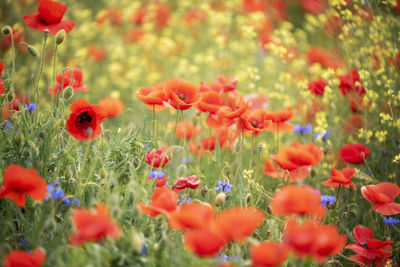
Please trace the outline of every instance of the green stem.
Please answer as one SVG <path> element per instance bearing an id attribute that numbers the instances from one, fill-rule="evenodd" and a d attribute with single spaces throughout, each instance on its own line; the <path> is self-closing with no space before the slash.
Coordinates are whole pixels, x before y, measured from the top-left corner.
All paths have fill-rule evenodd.
<path id="1" fill-rule="evenodd" d="M 11 91 L 14 91 L 14 84 L 15 68 L 15 53 L 14 40 L 13 33 L 12 29 L 10 33 L 11 35 L 11 40 L 12 48 L 11 46 L 12 54 L 12 65 L 11 82 Z"/>
<path id="2" fill-rule="evenodd" d="M 156 116 L 155 109 L 155 105 L 152 106 L 153 121 L 153 136 L 154 138 L 156 134 L 155 133 L 155 122 Z"/>
<path id="3" fill-rule="evenodd" d="M 55 47 L 53 55 L 53 68 L 52 85 L 52 89 L 54 93 L 55 88 L 55 84 L 56 68 L 56 59 L 58 44 L 56 44 Z M 59 94 L 57 90 L 56 97 L 58 99 L 54 100 L 56 101 L 57 104 L 58 102 L 58 100 Z"/>
<path id="4" fill-rule="evenodd" d="M 40 97 L 39 90 L 39 84 L 43 70 L 44 65 L 45 57 L 46 44 L 48 36 L 48 32 L 44 32 L 43 42 L 42 51 L 39 69 L 36 82 L 35 89 L 36 94 L 37 98 L 37 106 L 39 106 Z M 35 114 L 35 122 L 37 122 L 38 112 L 39 108 L 37 108 Z"/>

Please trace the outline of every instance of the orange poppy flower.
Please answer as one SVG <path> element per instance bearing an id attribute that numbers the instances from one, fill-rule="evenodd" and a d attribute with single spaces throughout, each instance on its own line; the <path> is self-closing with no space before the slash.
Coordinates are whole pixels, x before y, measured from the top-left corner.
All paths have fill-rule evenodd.
<path id="1" fill-rule="evenodd" d="M 224 76 L 219 76 L 217 79 L 220 84 L 222 85 L 224 93 L 225 92 L 229 92 L 235 90 L 237 86 L 238 80 L 236 76 L 232 76 L 228 77 Z"/>
<path id="2" fill-rule="evenodd" d="M 108 7 L 100 12 L 96 19 L 96 22 L 100 25 L 105 24 L 103 23 L 108 22 L 114 26 L 120 27 L 122 25 L 123 21 L 122 9 L 120 8 L 112 8 Z"/>
<path id="3" fill-rule="evenodd" d="M 230 109 L 225 106 L 224 106 L 220 108 L 216 114 L 209 114 L 209 115 L 206 119 L 206 124 L 211 128 L 218 128 L 222 126 L 222 125 L 228 127 L 234 124 L 235 123 L 235 119 L 229 119 L 225 117 L 224 116 L 224 112 Z"/>
<path id="4" fill-rule="evenodd" d="M 45 262 L 46 254 L 44 250 L 40 248 L 38 248 L 33 251 L 29 252 L 21 250 L 11 250 L 3 260 L 5 267 L 38 267 L 42 266 Z"/>
<path id="5" fill-rule="evenodd" d="M 106 237 L 110 237 L 114 239 L 118 239 L 121 235 L 121 231 L 119 226 L 116 222 L 111 219 L 109 211 L 105 204 L 99 203 L 95 208 L 95 210 L 91 210 L 83 208 L 75 209 L 72 213 L 72 218 L 76 231 L 70 238 L 71 245 L 78 246 L 83 244 L 87 242 L 98 242 L 106 238 Z"/>
<path id="6" fill-rule="evenodd" d="M 6 169 L 4 173 L 4 177 L 3 184 L 0 188 L 0 198 L 5 197 L 13 201 L 20 207 L 25 207 L 26 203 L 26 195 L 30 196 L 33 199 L 39 201 L 44 200 L 47 192 L 46 182 L 42 177 L 38 176 L 35 169 L 26 169 L 20 166 L 15 164 L 10 164 Z"/>
<path id="7" fill-rule="evenodd" d="M 215 136 L 217 137 L 221 148 L 231 148 L 235 146 L 236 144 L 237 139 L 239 135 L 239 132 L 233 127 L 226 127 L 222 126 L 222 127 L 215 128 L 214 133 L 215 131 Z"/>
<path id="8" fill-rule="evenodd" d="M 215 91 L 210 91 L 206 92 L 200 93 L 201 99 L 199 103 L 196 106 L 197 109 L 203 112 L 209 112 L 212 114 L 216 113 L 220 108 L 222 105 L 222 99 L 221 94 Z"/>
<path id="9" fill-rule="evenodd" d="M 315 63 L 319 63 L 323 68 L 331 68 L 335 69 L 340 68 L 344 68 L 345 64 L 343 60 L 341 59 L 337 53 L 333 53 L 330 51 L 326 49 L 321 47 L 314 46 L 309 48 L 307 52 L 307 60 L 309 65 L 311 65 Z"/>
<path id="10" fill-rule="evenodd" d="M 136 25 L 140 25 L 144 23 L 145 20 L 148 15 L 148 10 L 145 8 L 141 7 L 141 8 L 136 9 L 133 13 L 130 19 L 130 22 L 136 24 Z"/>
<path id="11" fill-rule="evenodd" d="M 170 17 L 171 9 L 170 5 L 163 3 L 158 3 L 155 9 L 155 17 L 154 15 L 156 22 L 155 20 L 156 27 L 158 30 L 162 30 L 163 28 L 167 26 L 168 22 Z"/>
<path id="12" fill-rule="evenodd" d="M 215 150 L 217 140 L 218 139 L 214 136 L 210 137 L 207 137 L 203 138 L 201 142 L 203 151 L 204 150 L 211 151 Z"/>
<path id="13" fill-rule="evenodd" d="M 227 119 L 234 119 L 240 117 L 248 108 L 248 103 L 243 100 L 245 99 L 241 96 L 233 98 L 228 98 L 228 101 L 231 102 L 227 104 L 230 106 L 224 106 L 220 108 L 219 112 L 221 112 L 222 117 L 226 118 Z M 232 103 L 232 99 L 234 102 Z"/>
<path id="14" fill-rule="evenodd" d="M 207 13 L 202 9 L 198 8 L 194 8 L 194 9 L 188 11 L 184 14 L 183 19 L 183 20 L 187 26 L 193 26 L 198 24 L 203 23 L 207 20 Z"/>
<path id="15" fill-rule="evenodd" d="M 312 143 L 306 144 L 301 144 L 296 141 L 289 147 L 282 147 L 274 159 L 274 161 L 282 168 L 291 171 L 303 166 L 314 166 L 319 164 L 322 159 L 323 155 L 323 151 L 318 147 Z"/>
<path id="16" fill-rule="evenodd" d="M 134 96 L 147 105 L 149 106 L 147 107 L 153 109 L 153 105 L 156 109 L 157 110 L 161 110 L 165 108 L 163 101 L 166 101 L 163 89 L 164 85 L 163 83 L 159 83 L 154 86 L 141 88 L 138 93 L 135 93 Z"/>
<path id="17" fill-rule="evenodd" d="M 224 248 L 226 244 L 223 238 L 222 238 L 217 234 L 207 229 L 195 229 L 193 230 L 189 230 L 184 233 L 184 243 L 186 248 L 197 255 L 201 257 L 211 257 L 217 254 Z"/>
<path id="18" fill-rule="evenodd" d="M 345 168 L 340 171 L 331 166 L 331 170 L 332 174 L 329 180 L 327 180 L 321 183 L 323 185 L 330 187 L 337 187 L 340 185 L 344 185 L 348 189 L 350 185 L 355 189 L 353 190 L 357 190 L 354 184 L 351 180 L 356 172 L 355 169 L 349 168 Z"/>
<path id="19" fill-rule="evenodd" d="M 181 205 L 175 212 L 170 213 L 169 222 L 170 227 L 176 230 L 183 230 L 192 229 L 205 228 L 208 226 L 211 219 L 214 214 L 214 208 L 207 204 L 190 203 Z"/>
<path id="20" fill-rule="evenodd" d="M 127 44 L 132 44 L 136 43 L 142 39 L 146 34 L 146 31 L 145 31 L 141 29 L 131 29 L 124 31 L 122 34 L 122 40 Z"/>
<path id="21" fill-rule="evenodd" d="M 107 51 L 103 48 L 98 46 L 92 45 L 91 44 L 88 48 L 87 57 L 92 60 L 92 61 L 96 63 L 100 62 L 105 59 L 105 58 L 107 55 Z"/>
<path id="22" fill-rule="evenodd" d="M 259 93 L 254 93 L 244 96 L 244 101 L 249 103 L 249 108 L 254 111 L 254 110 L 261 109 L 265 109 L 268 107 L 269 103 L 269 98 Z"/>
<path id="23" fill-rule="evenodd" d="M 250 235 L 261 225 L 265 218 L 263 212 L 255 208 L 251 207 L 234 207 L 225 210 L 221 212 L 215 217 L 211 223 L 211 228 L 214 232 L 219 234 L 227 243 L 231 241 L 241 241 Z"/>
<path id="24" fill-rule="evenodd" d="M 223 88 L 221 84 L 222 83 L 216 82 L 218 81 L 214 81 L 208 82 L 202 81 L 201 83 L 200 81 L 199 92 L 205 92 L 214 91 L 218 93 L 222 93 L 223 92 Z"/>
<path id="25" fill-rule="evenodd" d="M 289 219 L 286 225 L 284 236 L 284 243 L 294 251 L 296 256 L 300 258 L 311 257 L 315 260 L 320 262 L 324 262 L 328 256 L 336 255 L 342 251 L 346 242 L 346 235 L 339 235 L 337 226 L 317 224 L 314 220 L 309 220 L 302 224 L 298 224 L 295 219 Z"/>
<path id="26" fill-rule="evenodd" d="M 200 96 L 198 92 L 198 88 L 192 83 L 188 81 L 181 79 L 177 78 L 168 80 L 164 83 L 164 93 L 169 104 L 170 104 L 176 109 L 184 110 L 188 109 L 194 105 L 200 100 Z"/>
<path id="27" fill-rule="evenodd" d="M 285 179 L 289 178 L 290 183 L 291 182 L 296 182 L 304 180 L 309 174 L 311 171 L 311 167 L 309 166 L 305 166 L 299 167 L 293 170 L 287 171 L 289 170 L 277 170 L 272 162 L 267 157 L 264 161 L 264 166 L 262 172 L 267 175 L 273 178 L 278 178 Z"/>
<path id="28" fill-rule="evenodd" d="M 196 137 L 201 131 L 201 126 L 199 125 L 194 126 L 192 122 L 186 119 L 183 120 L 177 124 L 176 131 L 176 136 L 180 139 L 191 139 Z"/>
<path id="29" fill-rule="evenodd" d="M 358 115 L 352 115 L 346 122 L 345 124 L 345 128 L 346 132 L 350 135 L 357 134 L 359 130 L 360 129 L 365 127 L 364 119 L 362 116 Z"/>
<path id="30" fill-rule="evenodd" d="M 244 129 L 252 132 L 257 133 L 269 127 L 272 123 L 272 121 L 266 119 L 267 111 L 262 109 L 259 109 L 254 111 L 248 110 L 241 116 L 240 117 L 240 122 Z"/>
<path id="31" fill-rule="evenodd" d="M 376 185 L 369 185 L 361 187 L 361 192 L 364 198 L 370 202 L 375 204 L 372 209 L 377 212 L 384 215 L 394 215 L 400 213 L 400 204 L 393 202 L 396 197 L 400 194 L 400 190 L 399 186 L 393 183 L 387 182 L 383 182 Z"/>
<path id="32" fill-rule="evenodd" d="M 273 215 L 284 216 L 295 214 L 302 216 L 309 215 L 314 215 L 322 219 L 325 215 L 325 209 L 322 205 L 320 198 L 320 194 L 314 189 L 308 186 L 286 185 L 281 190 L 274 194 L 270 204 Z"/>
<path id="33" fill-rule="evenodd" d="M 291 108 L 285 108 L 287 109 L 276 111 L 267 111 L 266 116 L 266 120 L 272 120 L 272 124 L 265 130 L 272 132 L 276 132 L 293 131 L 295 128 L 295 126 L 291 124 L 287 123 L 287 121 L 294 118 L 294 114 Z"/>
<path id="34" fill-rule="evenodd" d="M 161 214 L 167 214 L 174 211 L 177 207 L 177 203 L 178 199 L 177 193 L 169 188 L 162 187 L 160 188 L 156 188 L 153 193 L 152 202 L 151 200 L 151 205 L 147 205 L 140 203 L 139 206 L 141 213 L 148 215 L 152 217 L 155 217 Z"/>
<path id="35" fill-rule="evenodd" d="M 252 265 L 255 267 L 268 267 L 277 266 L 281 264 L 288 258 L 289 254 L 289 248 L 285 244 L 278 242 L 269 241 L 265 241 L 257 245 L 250 246 L 250 252 L 252 260 Z"/>
<path id="36" fill-rule="evenodd" d="M 118 99 L 106 97 L 105 99 L 99 101 L 98 105 L 102 107 L 104 109 L 107 118 L 113 118 L 121 114 L 123 111 L 125 107 L 123 103 L 123 102 Z"/>
<path id="37" fill-rule="evenodd" d="M 105 118 L 105 112 L 101 106 L 97 105 L 92 105 L 88 103 L 85 99 L 79 99 L 72 103 L 70 108 L 71 112 L 70 116 L 66 124 L 66 128 L 71 135 L 78 140 L 85 140 L 97 138 L 101 134 L 102 130 L 100 124 Z"/>

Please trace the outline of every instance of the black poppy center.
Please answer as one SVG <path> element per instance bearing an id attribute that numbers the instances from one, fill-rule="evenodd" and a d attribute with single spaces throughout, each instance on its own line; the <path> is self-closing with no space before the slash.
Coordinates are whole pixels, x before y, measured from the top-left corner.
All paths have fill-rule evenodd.
<path id="1" fill-rule="evenodd" d="M 82 113 L 77 116 L 77 120 L 76 120 L 78 124 L 90 123 L 92 121 L 92 117 L 88 114 L 89 112 L 90 111 L 86 111 Z"/>

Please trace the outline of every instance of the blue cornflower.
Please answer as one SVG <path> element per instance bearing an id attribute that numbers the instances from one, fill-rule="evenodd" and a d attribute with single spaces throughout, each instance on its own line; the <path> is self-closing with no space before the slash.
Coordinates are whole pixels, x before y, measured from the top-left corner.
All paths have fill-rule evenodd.
<path id="1" fill-rule="evenodd" d="M 321 201 L 324 207 L 325 206 L 326 208 L 327 204 L 334 203 L 335 203 L 337 199 L 336 198 L 335 196 L 327 195 L 321 195 Z"/>
<path id="2" fill-rule="evenodd" d="M 217 184 L 218 187 L 214 188 L 215 191 L 222 191 L 226 192 L 226 193 L 230 191 L 233 186 L 233 185 L 226 182 L 224 182 L 218 181 Z"/>
<path id="3" fill-rule="evenodd" d="M 26 103 L 25 106 L 28 110 L 29 111 L 31 112 L 32 111 L 36 110 L 37 106 L 37 104 L 36 103 L 32 103 L 28 105 Z"/>
<path id="4" fill-rule="evenodd" d="M 221 253 L 219 259 L 220 262 L 228 261 L 232 260 L 236 261 L 240 260 L 240 255 L 234 256 L 229 256 L 226 254 L 225 253 Z"/>
<path id="5" fill-rule="evenodd" d="M 141 255 L 146 255 L 147 253 L 147 248 L 144 244 L 140 252 Z"/>
<path id="6" fill-rule="evenodd" d="M 8 132 L 10 132 L 11 128 L 11 124 L 8 120 L 5 125 Z"/>
<path id="7" fill-rule="evenodd" d="M 20 240 L 20 244 L 24 245 L 26 242 L 26 238 L 21 238 Z"/>
<path id="8" fill-rule="evenodd" d="M 300 124 L 295 124 L 295 126 L 294 133 L 298 133 L 302 135 L 304 135 L 311 132 L 312 130 L 312 124 L 310 123 L 305 126 L 301 126 Z"/>
<path id="9" fill-rule="evenodd" d="M 165 175 L 165 173 L 161 171 L 154 171 L 154 170 L 150 172 L 150 177 L 153 179 L 157 178 L 155 177 L 159 178 L 159 179 L 164 177 Z"/>
<path id="10" fill-rule="evenodd" d="M 58 181 L 53 181 L 51 184 L 47 185 L 47 193 L 49 193 L 52 199 L 56 200 L 60 198 L 62 198 L 66 195 L 60 186 Z M 45 200 L 48 200 L 49 198 L 49 196 L 47 196 L 46 195 Z"/>
<path id="11" fill-rule="evenodd" d="M 193 161 L 194 160 L 190 157 L 185 157 L 187 158 L 181 158 L 183 159 L 179 162 L 187 164 L 189 163 L 192 163 Z"/>
<path id="12" fill-rule="evenodd" d="M 191 197 L 185 198 L 187 197 L 183 198 L 179 203 L 179 199 L 178 198 L 179 205 L 182 205 L 186 203 L 191 203 L 192 200 Z"/>
<path id="13" fill-rule="evenodd" d="M 314 138 L 317 139 L 321 136 L 321 140 L 324 141 L 328 138 L 330 134 L 330 130 L 326 130 L 325 132 L 315 132 L 314 134 Z"/>
<path id="14" fill-rule="evenodd" d="M 72 199 L 70 199 L 67 197 L 64 198 L 64 203 L 68 205 L 73 204 L 77 206 L 80 206 L 80 203 L 78 198 Z"/>
<path id="15" fill-rule="evenodd" d="M 384 223 L 390 226 L 399 224 L 400 222 L 400 220 L 396 218 L 392 217 L 384 217 Z"/>

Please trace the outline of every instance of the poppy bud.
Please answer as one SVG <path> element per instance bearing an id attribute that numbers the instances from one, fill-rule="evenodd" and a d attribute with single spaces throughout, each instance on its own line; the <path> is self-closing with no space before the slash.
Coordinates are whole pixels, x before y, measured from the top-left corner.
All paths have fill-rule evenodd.
<path id="1" fill-rule="evenodd" d="M 312 178 L 313 176 L 313 179 L 316 175 L 316 171 L 313 169 L 312 168 L 310 173 Z"/>
<path id="2" fill-rule="evenodd" d="M 39 149 L 36 145 L 31 139 L 30 141 L 29 139 L 28 144 L 31 149 L 33 153 L 32 153 L 34 158 L 39 156 Z"/>
<path id="3" fill-rule="evenodd" d="M 205 185 L 202 190 L 201 193 L 202 196 L 204 197 L 208 191 L 208 187 L 209 186 Z"/>
<path id="4" fill-rule="evenodd" d="M 259 144 L 258 147 L 258 151 L 261 153 L 263 150 L 264 149 L 264 145 L 263 144 Z"/>
<path id="5" fill-rule="evenodd" d="M 52 232 L 57 228 L 57 224 L 55 220 L 51 217 L 45 222 L 44 228 L 43 230 L 47 232 Z"/>
<path id="6" fill-rule="evenodd" d="M 47 38 L 50 32 L 49 29 L 45 29 L 43 30 L 44 38 Z"/>
<path id="7" fill-rule="evenodd" d="M 132 230 L 131 233 L 131 242 L 133 247 L 139 252 L 142 250 L 144 243 L 143 236 L 136 231 L 134 230 Z"/>
<path id="8" fill-rule="evenodd" d="M 215 205 L 218 206 L 223 205 L 225 203 L 226 199 L 226 194 L 224 192 L 220 192 L 222 193 L 217 194 L 215 200 Z"/>
<path id="9" fill-rule="evenodd" d="M 10 91 L 7 95 L 7 101 L 10 103 L 14 100 L 15 96 L 15 95 L 13 91 Z"/>
<path id="10" fill-rule="evenodd" d="M 7 35 L 11 34 L 12 30 L 10 26 L 7 25 L 7 26 L 2 27 L 1 31 L 3 35 Z"/>
<path id="11" fill-rule="evenodd" d="M 24 140 L 24 136 L 20 131 L 19 133 L 15 135 L 15 141 L 17 145 L 19 145 L 23 144 Z"/>
<path id="12" fill-rule="evenodd" d="M 66 37 L 66 31 L 63 29 L 62 29 L 58 31 L 56 35 L 56 44 L 58 45 L 62 43 Z"/>
<path id="13" fill-rule="evenodd" d="M 107 178 L 108 174 L 107 170 L 105 168 L 101 168 L 99 172 L 99 176 L 102 180 L 103 179 Z"/>
<path id="14" fill-rule="evenodd" d="M 67 101 L 73 97 L 74 93 L 73 87 L 71 86 L 66 87 L 63 91 L 62 96 L 65 101 Z"/>
<path id="15" fill-rule="evenodd" d="M 30 45 L 28 45 L 27 48 L 29 52 L 33 57 L 38 58 L 39 56 L 39 54 L 37 50 L 34 46 Z"/>
<path id="16" fill-rule="evenodd" d="M 249 204 L 250 204 L 251 200 L 251 194 L 250 193 L 246 195 L 246 203 Z"/>

